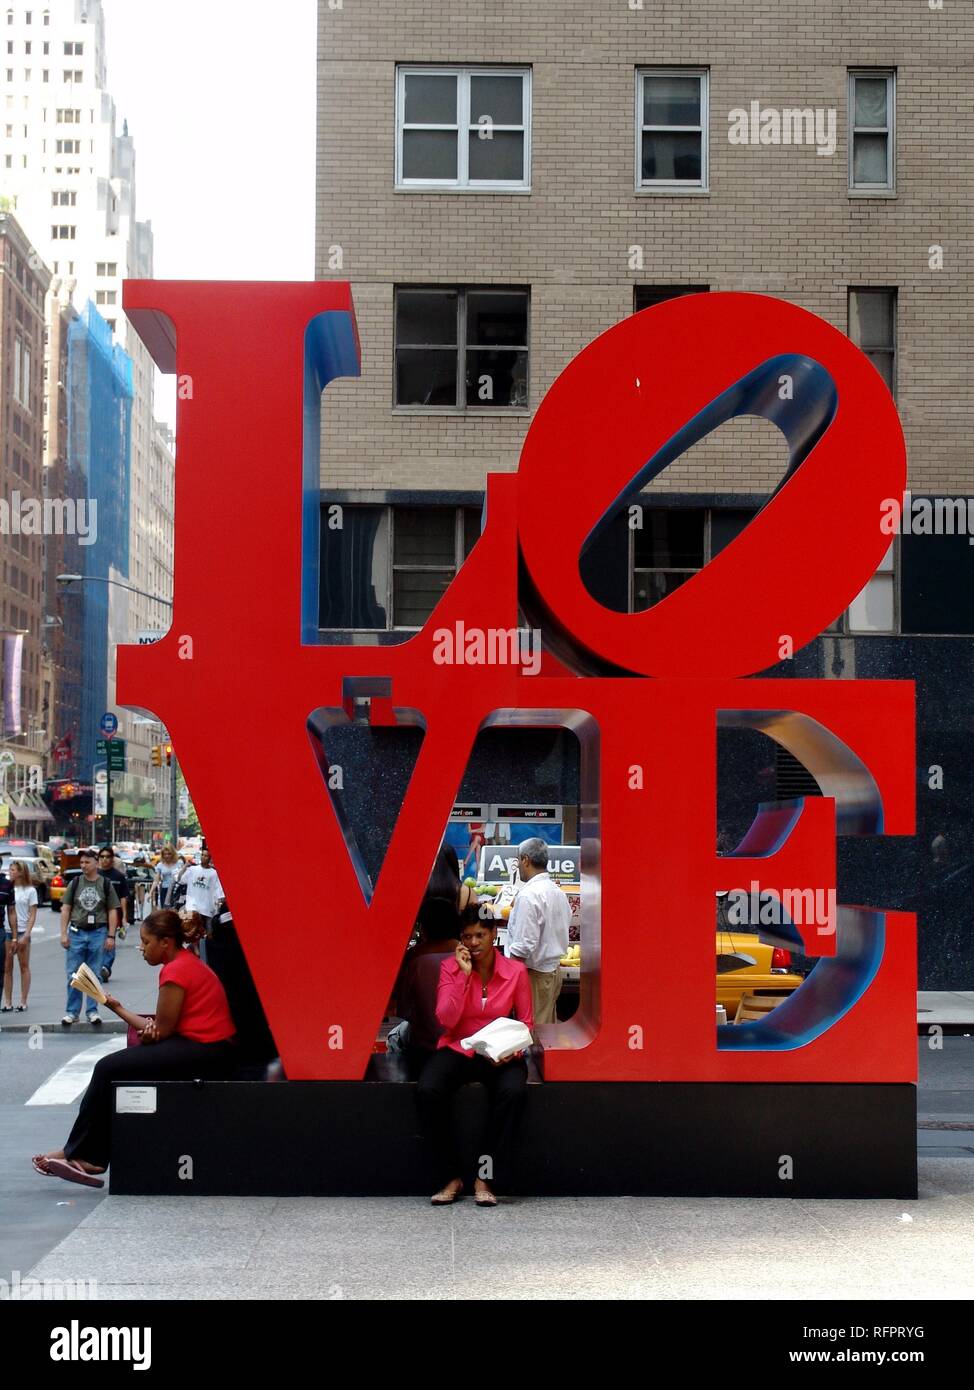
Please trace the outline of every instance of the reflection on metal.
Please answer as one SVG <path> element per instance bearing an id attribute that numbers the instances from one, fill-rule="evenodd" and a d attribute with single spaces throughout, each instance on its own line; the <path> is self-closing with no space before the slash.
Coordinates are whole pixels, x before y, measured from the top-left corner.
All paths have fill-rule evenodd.
<path id="1" fill-rule="evenodd" d="M 838 906 L 835 956 L 820 959 L 798 990 L 763 1019 L 754 1022 L 718 1026 L 718 1048 L 728 1050 L 783 1050 L 803 1046 L 822 1034 L 854 1006 L 874 978 L 882 958 L 885 935 L 885 913 L 865 908 Z M 824 796 L 834 798 L 837 835 L 882 834 L 884 809 L 877 784 L 866 766 L 848 746 L 817 721 L 805 715 L 785 710 L 719 710 L 718 727 L 755 729 L 769 736 L 799 759 L 817 781 Z M 803 800 L 761 805 L 747 833 L 729 857 L 772 856 L 791 832 L 801 815 Z M 790 949 L 803 947 L 795 926 L 787 920 L 773 928 L 758 926 L 760 939 Z"/>
<path id="2" fill-rule="evenodd" d="M 544 1046 L 572 1050 L 584 1047 L 592 1041 L 601 1024 L 601 854 L 600 751 L 599 730 L 596 720 L 586 712 L 575 709 L 518 709 L 497 709 L 480 725 L 480 731 L 489 728 L 564 728 L 575 734 L 580 746 L 579 837 L 581 849 L 581 938 L 584 945 L 584 963 L 579 982 L 579 1008 L 570 1020 L 536 1028 L 538 1039 Z"/>
<path id="3" fill-rule="evenodd" d="M 718 953 L 716 959 L 716 973 L 720 975 L 732 973 L 738 970 L 755 966 L 757 961 L 749 955 L 737 952 Z"/>

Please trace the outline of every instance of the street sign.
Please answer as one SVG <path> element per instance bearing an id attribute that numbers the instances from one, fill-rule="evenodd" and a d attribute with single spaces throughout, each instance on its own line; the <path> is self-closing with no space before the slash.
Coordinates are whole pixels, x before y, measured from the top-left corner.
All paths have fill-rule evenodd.
<path id="1" fill-rule="evenodd" d="M 98 757 L 106 759 L 108 769 L 113 772 L 126 770 L 126 743 L 124 739 L 114 738 L 110 740 L 102 739 L 98 740 L 96 745 Z"/>
<path id="2" fill-rule="evenodd" d="M 98 768 L 94 775 L 94 784 L 98 786 L 107 784 L 108 776 L 106 768 Z"/>
<path id="3" fill-rule="evenodd" d="M 102 717 L 100 721 L 99 727 L 103 735 L 108 739 L 112 739 L 116 733 L 118 728 L 118 718 L 113 712 L 106 712 Z"/>
<path id="4" fill-rule="evenodd" d="M 102 816 L 107 815 L 108 809 L 108 804 L 107 785 L 103 784 L 96 784 L 94 787 L 93 802 L 93 811 L 96 816 Z"/>

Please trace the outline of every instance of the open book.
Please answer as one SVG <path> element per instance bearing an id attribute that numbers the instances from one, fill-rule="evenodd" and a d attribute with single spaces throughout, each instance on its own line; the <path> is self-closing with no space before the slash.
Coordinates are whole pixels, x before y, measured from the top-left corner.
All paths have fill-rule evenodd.
<path id="1" fill-rule="evenodd" d="M 104 1004 L 107 998 L 98 979 L 87 964 L 83 962 L 71 979 L 70 985 L 100 1004 Z"/>

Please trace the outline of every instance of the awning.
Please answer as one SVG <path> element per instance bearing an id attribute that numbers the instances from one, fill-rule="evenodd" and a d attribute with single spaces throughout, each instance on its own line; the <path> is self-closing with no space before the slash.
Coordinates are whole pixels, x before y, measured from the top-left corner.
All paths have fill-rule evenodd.
<path id="1" fill-rule="evenodd" d="M 20 803 L 11 800 L 9 804 L 11 818 L 19 821 L 34 823 L 53 822 L 55 818 L 39 798 L 35 800 L 31 797 L 28 801 Z"/>

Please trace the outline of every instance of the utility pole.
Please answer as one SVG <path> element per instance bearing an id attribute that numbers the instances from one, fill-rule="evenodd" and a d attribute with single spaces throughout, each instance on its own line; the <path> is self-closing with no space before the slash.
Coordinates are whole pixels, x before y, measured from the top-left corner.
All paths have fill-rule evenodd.
<path id="1" fill-rule="evenodd" d="M 178 767 L 174 751 L 171 755 L 170 778 L 170 828 L 173 847 L 175 848 L 178 838 Z"/>

